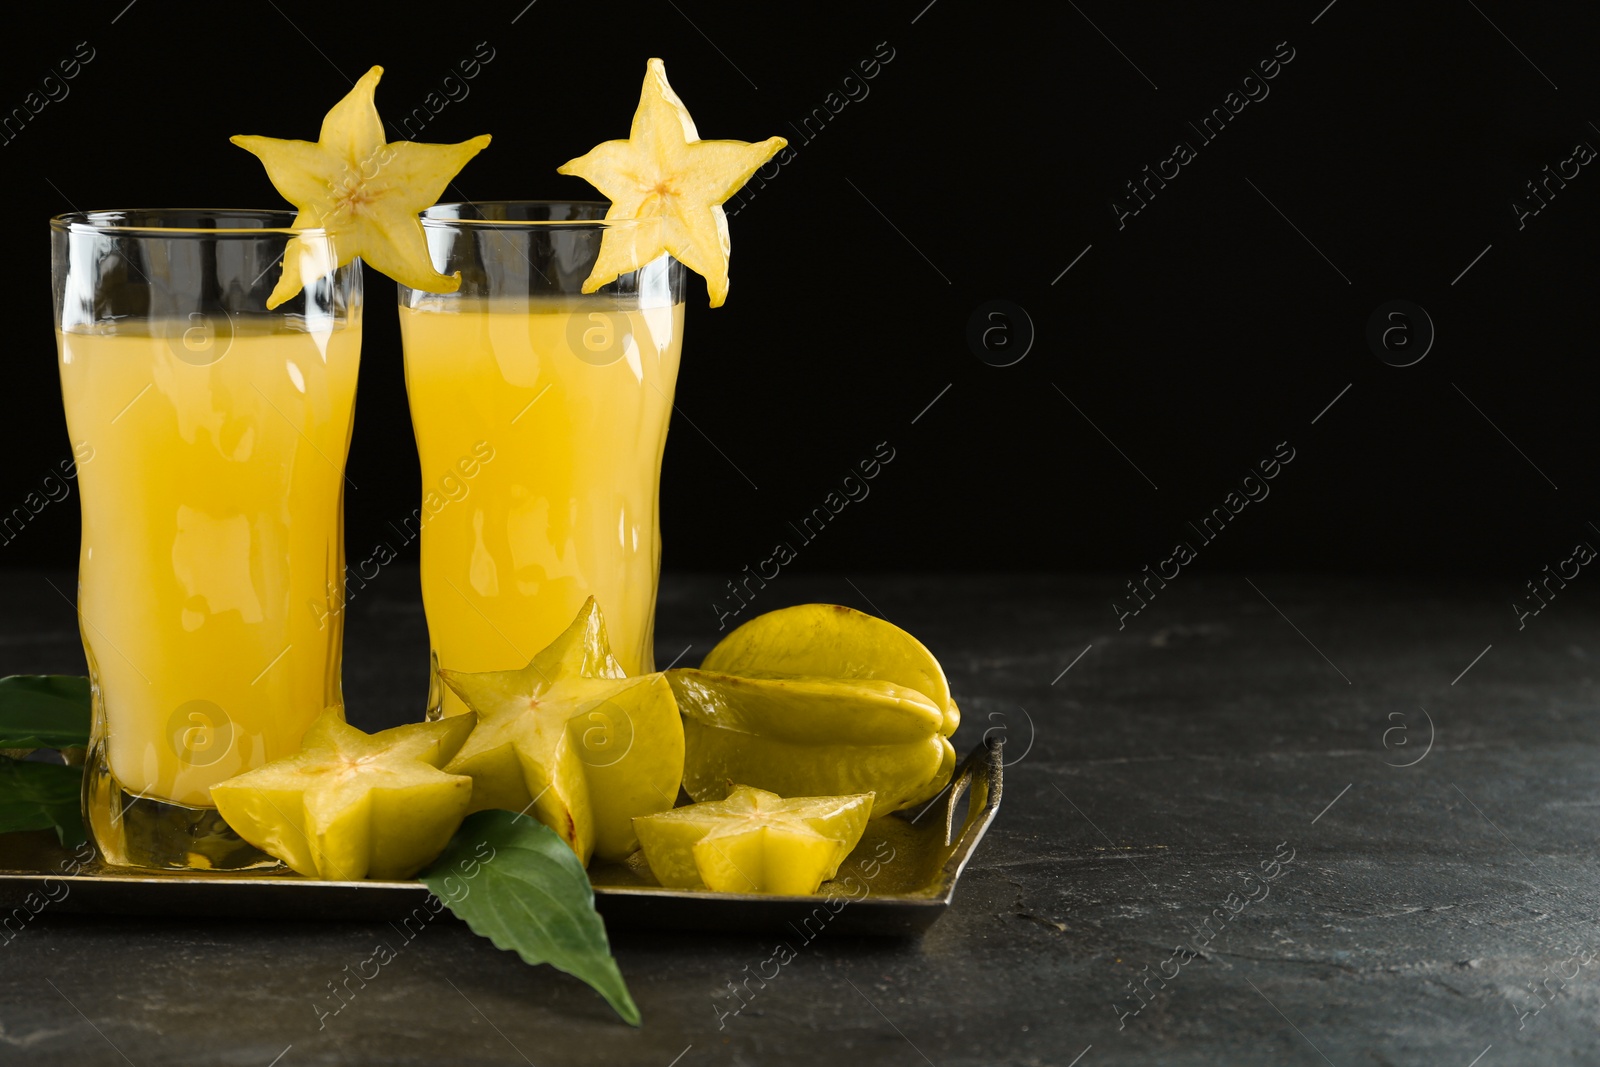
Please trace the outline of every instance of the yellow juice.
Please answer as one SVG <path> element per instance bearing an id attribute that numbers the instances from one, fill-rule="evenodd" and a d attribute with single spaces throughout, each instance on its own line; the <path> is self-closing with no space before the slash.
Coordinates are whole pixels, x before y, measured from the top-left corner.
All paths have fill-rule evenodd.
<path id="1" fill-rule="evenodd" d="M 451 299 L 400 308 L 407 386 L 422 470 L 421 586 L 436 666 L 470 672 L 520 668 L 570 623 L 588 596 L 597 597 L 616 656 L 629 675 L 653 670 L 653 618 L 660 554 L 658 523 L 659 474 L 681 349 L 683 304 L 644 309 L 597 298 L 553 298 L 516 301 Z M 446 715 L 464 710 L 456 697 L 434 688 Z"/>
<path id="2" fill-rule="evenodd" d="M 201 360 L 185 342 L 188 324 L 177 322 L 129 332 L 58 332 L 60 370 L 69 432 L 79 459 L 82 529 L 79 582 L 80 625 L 96 689 L 97 734 L 112 774 L 127 793 L 195 807 L 208 807 L 211 784 L 297 751 L 303 731 L 324 707 L 341 701 L 339 673 L 343 471 L 351 430 L 360 346 L 359 326 L 311 332 L 239 324 Z M 327 606 L 320 617 L 307 603 Z"/>

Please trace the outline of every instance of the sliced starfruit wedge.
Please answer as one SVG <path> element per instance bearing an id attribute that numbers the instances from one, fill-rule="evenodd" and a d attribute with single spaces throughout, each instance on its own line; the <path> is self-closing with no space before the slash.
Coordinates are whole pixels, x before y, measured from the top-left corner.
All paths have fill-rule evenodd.
<path id="1" fill-rule="evenodd" d="M 570 626 L 522 670 L 478 673 L 440 670 L 440 677 L 478 716 L 480 723 L 445 770 L 472 777 L 472 810 L 499 809 L 530 812 L 565 839 L 586 865 L 594 854 L 603 859 L 623 859 L 637 847 L 633 818 L 671 808 L 678 794 L 684 762 L 684 732 L 670 685 L 660 673 L 627 678 L 610 649 L 600 608 L 590 596 Z"/>
<path id="2" fill-rule="evenodd" d="M 732 782 L 744 782 L 788 796 L 874 792 L 874 817 L 924 802 L 945 788 L 957 762 L 949 739 L 960 720 L 938 660 L 913 636 L 881 619 L 838 605 L 808 604 L 764 614 L 737 628 L 708 654 L 700 669 L 668 672 L 685 722 L 686 755 L 684 788 L 696 801 L 723 798 Z"/>
<path id="3" fill-rule="evenodd" d="M 606 220 L 640 220 L 637 226 L 610 228 L 603 234 L 598 259 L 581 290 L 588 294 L 668 253 L 706 279 L 712 308 L 723 305 L 727 295 L 730 242 L 726 213 L 721 205 L 743 186 L 757 170 L 788 144 L 781 136 L 756 143 L 726 140 L 701 140 L 688 110 L 668 82 L 662 60 L 649 59 L 643 87 L 628 139 L 607 141 L 558 168 L 559 173 L 585 178 L 612 202 Z"/>
<path id="4" fill-rule="evenodd" d="M 284 269 L 266 305 L 271 310 L 300 292 L 305 281 L 361 256 L 365 263 L 406 286 L 430 292 L 454 292 L 460 285 L 460 274 L 441 275 L 433 268 L 418 212 L 434 204 L 468 161 L 491 142 L 486 134 L 458 144 L 432 144 L 407 141 L 387 142 L 373 96 L 384 69 L 374 65 L 326 115 L 317 142 L 239 135 L 230 141 L 260 157 L 275 188 L 298 209 L 293 229 L 321 228 L 331 233 L 336 256 L 329 263 L 325 243 L 291 239 L 284 255 Z"/>
<path id="5" fill-rule="evenodd" d="M 211 798 L 223 818 L 239 836 L 307 877 L 337 880 L 410 878 L 437 857 L 468 813 L 472 779 L 440 770 L 466 739 L 475 724 L 471 716 L 401 726 L 370 735 L 344 723 L 342 708 L 328 708 L 304 735 L 301 752 L 211 786 Z"/>
<path id="6" fill-rule="evenodd" d="M 860 839 L 872 809 L 872 794 L 786 798 L 761 789 L 738 785 L 724 800 L 697 804 L 635 819 L 638 836 L 650 869 L 662 886 L 674 888 L 707 888 L 715 891 L 796 895 L 814 894 L 823 882 L 831 878 Z"/>

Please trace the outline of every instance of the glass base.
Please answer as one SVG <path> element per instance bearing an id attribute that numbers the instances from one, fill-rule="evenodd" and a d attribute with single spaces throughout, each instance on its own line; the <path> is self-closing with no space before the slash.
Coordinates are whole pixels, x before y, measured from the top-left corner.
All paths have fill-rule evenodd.
<path id="1" fill-rule="evenodd" d="M 426 721 L 437 721 L 443 717 L 444 695 L 446 688 L 439 674 L 440 666 L 437 651 L 430 648 L 429 689 L 425 714 Z"/>
<path id="2" fill-rule="evenodd" d="M 101 744 L 96 744 L 88 754 L 84 777 L 83 804 L 86 828 L 105 865 L 155 870 L 229 870 L 270 869 L 280 866 L 279 862 L 248 843 L 232 831 L 214 808 L 181 805 L 128 792 L 112 775 Z"/>

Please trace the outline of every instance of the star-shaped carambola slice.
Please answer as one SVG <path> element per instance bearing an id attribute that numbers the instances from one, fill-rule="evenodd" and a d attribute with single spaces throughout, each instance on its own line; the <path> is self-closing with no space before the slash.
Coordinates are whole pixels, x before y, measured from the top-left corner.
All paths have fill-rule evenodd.
<path id="1" fill-rule="evenodd" d="M 873 794 L 783 799 L 779 794 L 739 785 L 724 800 L 700 803 L 634 820 L 649 868 L 663 886 L 674 888 L 704 887 L 715 891 L 799 895 L 814 894 L 823 882 L 833 877 L 862 835 L 873 806 Z"/>
<path id="2" fill-rule="evenodd" d="M 472 780 L 440 769 L 464 742 L 475 724 L 472 716 L 401 726 L 370 735 L 344 723 L 341 708 L 329 708 L 313 724 L 303 738 L 301 752 L 211 786 L 211 797 L 225 821 L 242 838 L 306 876 L 337 880 L 410 878 L 441 853 L 469 810 Z"/>
<path id="3" fill-rule="evenodd" d="M 637 847 L 632 818 L 670 808 L 677 797 L 683 770 L 685 736 L 672 690 L 662 673 L 627 678 L 611 652 L 600 608 L 591 596 L 570 626 L 522 670 L 476 673 L 440 670 L 441 679 L 478 715 L 478 725 L 446 770 L 474 779 L 472 809 L 528 810 L 563 837 L 586 865 L 592 857 L 623 859 Z"/>
<path id="4" fill-rule="evenodd" d="M 581 289 L 588 294 L 667 253 L 707 279 L 711 307 L 721 306 L 727 297 L 730 242 L 724 203 L 788 142 L 780 136 L 759 143 L 700 139 L 693 119 L 668 82 L 662 60 L 649 59 L 639 105 L 627 140 L 609 140 L 559 168 L 560 173 L 584 178 L 612 201 L 606 220 L 639 220 L 635 226 L 608 229 L 603 236 L 597 262 Z"/>
<path id="5" fill-rule="evenodd" d="M 487 134 L 453 145 L 386 140 L 373 95 L 384 68 L 374 65 L 325 116 L 317 142 L 239 135 L 230 141 L 260 157 L 275 188 L 298 209 L 294 229 L 322 228 L 331 234 L 336 262 L 329 262 L 325 242 L 293 238 L 285 252 L 283 272 L 266 305 L 271 310 L 300 292 L 304 283 L 360 256 L 365 263 L 406 286 L 430 292 L 453 292 L 460 286 L 459 272 L 448 277 L 434 271 L 418 213 L 435 203 L 457 173 L 492 140 Z"/>

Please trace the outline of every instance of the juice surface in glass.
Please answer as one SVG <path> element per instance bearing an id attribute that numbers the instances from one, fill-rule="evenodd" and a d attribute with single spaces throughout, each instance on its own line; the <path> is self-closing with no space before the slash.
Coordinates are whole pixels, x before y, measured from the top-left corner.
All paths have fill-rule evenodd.
<path id="1" fill-rule="evenodd" d="M 312 333 L 273 325 L 235 326 L 225 354 L 211 362 L 195 362 L 180 342 L 188 323 L 141 323 L 110 330 L 58 331 L 60 372 L 69 431 L 79 456 L 82 520 L 79 590 L 80 625 L 95 684 L 99 729 L 111 773 L 123 790 L 139 797 L 197 807 L 210 806 L 210 785 L 296 751 L 305 728 L 325 707 L 341 701 L 339 673 L 343 466 L 351 431 L 360 347 L 359 321 Z"/>
<path id="2" fill-rule="evenodd" d="M 613 652 L 629 675 L 653 670 L 653 616 L 661 545 L 658 526 L 659 475 L 681 350 L 683 303 L 641 308 L 637 299 L 551 295 L 500 300 L 451 298 L 400 307 L 407 385 L 422 470 L 421 551 L 422 589 L 436 666 L 470 672 L 521 668 L 568 625 L 589 595 L 595 596 L 606 621 Z M 456 697 L 435 687 L 430 703 L 447 715 L 465 710 Z"/>

